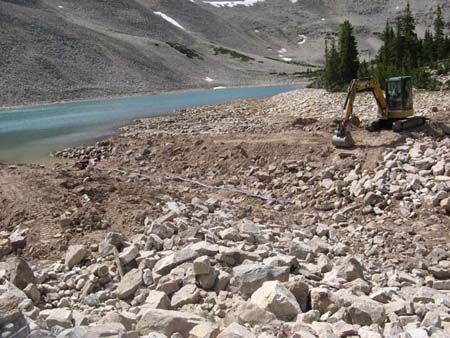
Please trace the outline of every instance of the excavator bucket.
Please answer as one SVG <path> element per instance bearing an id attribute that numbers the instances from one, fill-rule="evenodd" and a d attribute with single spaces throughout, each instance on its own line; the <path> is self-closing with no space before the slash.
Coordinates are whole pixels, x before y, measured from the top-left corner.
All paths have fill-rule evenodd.
<path id="1" fill-rule="evenodd" d="M 355 142 L 350 132 L 345 129 L 342 129 L 337 132 L 332 138 L 332 143 L 335 147 L 340 148 L 350 148 L 354 146 Z"/>

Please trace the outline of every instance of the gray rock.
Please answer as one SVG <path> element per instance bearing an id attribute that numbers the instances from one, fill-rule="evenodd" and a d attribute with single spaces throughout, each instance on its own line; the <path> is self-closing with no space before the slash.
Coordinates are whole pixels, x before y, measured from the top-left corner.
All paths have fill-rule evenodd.
<path id="1" fill-rule="evenodd" d="M 233 277 L 232 286 L 236 288 L 242 295 L 249 296 L 260 287 L 261 287 L 263 283 L 267 281 L 276 280 L 284 282 L 288 280 L 289 276 L 289 268 L 285 267 L 272 267 L 261 264 L 245 264 L 233 268 Z"/>
<path id="2" fill-rule="evenodd" d="M 194 273 L 197 275 L 208 275 L 211 271 L 211 264 L 208 256 L 202 256 L 197 258 L 196 258 L 193 263 Z"/>
<path id="3" fill-rule="evenodd" d="M 230 325 L 217 336 L 217 338 L 256 338 L 256 336 L 251 332 L 243 326 L 236 323 L 233 323 Z"/>
<path id="4" fill-rule="evenodd" d="M 168 256 L 162 258 L 156 263 L 154 267 L 153 272 L 161 275 L 165 275 L 169 273 L 172 269 L 181 264 L 185 262 L 193 260 L 202 255 L 197 251 L 193 250 L 189 248 L 186 248 L 182 250 L 174 253 Z"/>
<path id="5" fill-rule="evenodd" d="M 6 265 L 7 271 L 9 275 L 9 281 L 20 289 L 24 289 L 27 285 L 31 283 L 35 283 L 35 276 L 27 262 L 23 259 L 18 257 L 12 257 L 6 260 Z"/>
<path id="6" fill-rule="evenodd" d="M 363 326 L 374 324 L 382 325 L 386 321 L 386 316 L 385 311 L 382 305 L 377 302 L 366 296 L 362 296 L 355 299 L 348 309 L 348 313 L 350 317 L 352 324 L 357 324 Z"/>
<path id="7" fill-rule="evenodd" d="M 135 260 L 139 253 L 139 248 L 135 245 L 131 245 L 127 247 L 123 249 L 123 250 L 119 255 L 119 257 L 121 264 L 126 265 Z"/>
<path id="8" fill-rule="evenodd" d="M 206 321 L 205 319 L 199 316 L 185 312 L 156 309 L 150 309 L 145 311 L 136 326 L 136 329 L 140 335 L 145 335 L 155 331 L 164 334 L 169 337 L 174 333 L 179 332 L 187 337 L 192 328 Z"/>
<path id="9" fill-rule="evenodd" d="M 133 269 L 124 275 L 116 290 L 117 297 L 121 299 L 125 299 L 133 295 L 139 287 L 143 284 L 142 275 L 142 271 L 138 269 Z"/>
<path id="10" fill-rule="evenodd" d="M 170 309 L 170 301 L 166 293 L 165 293 L 161 291 L 154 290 L 150 290 L 148 295 L 143 306 L 150 308 L 157 309 Z"/>
<path id="11" fill-rule="evenodd" d="M 366 206 L 371 206 L 373 207 L 380 203 L 384 201 L 384 200 L 383 196 L 373 193 L 375 192 L 370 192 L 368 193 L 367 193 L 364 199 L 364 202 Z"/>
<path id="12" fill-rule="evenodd" d="M 272 313 L 279 319 L 289 321 L 296 317 L 301 311 L 300 307 L 294 295 L 282 284 L 278 281 L 269 281 L 264 283 L 261 287 L 252 294 L 251 298 L 251 302 L 257 305 L 263 309 Z"/>
<path id="13" fill-rule="evenodd" d="M 171 307 L 175 309 L 187 304 L 194 304 L 198 302 L 200 293 L 199 289 L 194 285 L 193 284 L 189 284 L 184 286 L 173 295 L 171 301 Z"/>
<path id="14" fill-rule="evenodd" d="M 65 263 L 68 268 L 71 269 L 76 265 L 80 263 L 87 255 L 87 251 L 85 246 L 83 245 L 73 245 L 68 248 L 65 258 Z"/>
<path id="15" fill-rule="evenodd" d="M 292 255 L 301 260 L 306 260 L 307 256 L 312 252 L 311 248 L 305 243 L 296 241 L 292 241 L 290 244 L 289 250 L 289 254 Z"/>

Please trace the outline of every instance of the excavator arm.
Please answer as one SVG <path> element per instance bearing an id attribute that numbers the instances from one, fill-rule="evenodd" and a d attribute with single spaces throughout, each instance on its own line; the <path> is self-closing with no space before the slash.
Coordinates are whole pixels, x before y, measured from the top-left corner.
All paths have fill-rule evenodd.
<path id="1" fill-rule="evenodd" d="M 345 128 L 349 122 L 353 114 L 354 102 L 356 94 L 364 92 L 372 92 L 378 106 L 382 115 L 381 118 L 388 118 L 388 112 L 386 99 L 382 90 L 379 82 L 375 80 L 369 79 L 355 79 L 351 81 L 343 108 L 343 118 L 341 122 L 341 128 L 344 127 Z"/>
<path id="2" fill-rule="evenodd" d="M 388 111 L 386 99 L 378 81 L 370 79 L 355 79 L 351 81 L 346 98 L 343 108 L 343 116 L 338 130 L 332 141 L 333 145 L 340 147 L 350 147 L 355 144 L 351 135 L 346 129 L 348 124 L 352 118 L 355 98 L 358 93 L 367 92 L 372 92 L 381 113 L 381 118 L 385 120 L 388 116 Z"/>

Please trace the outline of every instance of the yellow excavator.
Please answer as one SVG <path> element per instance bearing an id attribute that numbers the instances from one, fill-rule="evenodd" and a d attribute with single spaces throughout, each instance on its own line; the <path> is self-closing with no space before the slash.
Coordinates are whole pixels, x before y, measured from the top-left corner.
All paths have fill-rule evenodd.
<path id="1" fill-rule="evenodd" d="M 382 129 L 390 129 L 399 132 L 421 126 L 426 123 L 427 118 L 418 116 L 414 116 L 413 99 L 412 80 L 410 76 L 398 77 L 386 79 L 386 97 L 379 82 L 370 78 L 360 79 L 355 79 L 351 81 L 343 108 L 343 116 L 338 129 L 332 139 L 332 144 L 337 147 L 344 148 L 354 147 L 355 143 L 350 133 L 347 129 L 347 125 L 351 120 L 353 113 L 354 101 L 357 93 L 366 92 L 372 92 L 377 104 L 379 113 L 379 119 L 369 123 L 366 129 L 369 131 L 376 131 Z"/>

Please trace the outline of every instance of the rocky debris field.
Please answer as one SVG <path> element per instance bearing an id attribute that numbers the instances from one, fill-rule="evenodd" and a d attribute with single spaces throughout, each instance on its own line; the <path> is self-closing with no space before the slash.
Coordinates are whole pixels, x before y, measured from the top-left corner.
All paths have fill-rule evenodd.
<path id="1" fill-rule="evenodd" d="M 332 147 L 330 141 L 343 95 L 305 89 L 265 99 L 189 109 L 174 116 L 139 121 L 123 129 L 120 135 L 91 147 L 63 150 L 66 158 L 90 153 L 103 158 L 97 165 L 80 172 L 68 165 L 42 166 L 0 166 L 2 210 L 0 214 L 0 337 L 171 337 L 175 338 L 240 337 L 329 337 L 394 338 L 450 337 L 450 140 L 448 136 L 450 117 L 450 93 L 415 93 L 417 113 L 432 118 L 422 129 L 397 134 L 390 131 L 367 133 L 362 125 L 377 112 L 368 95 L 359 98 L 352 132 L 358 145 L 353 149 L 339 150 Z"/>

